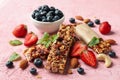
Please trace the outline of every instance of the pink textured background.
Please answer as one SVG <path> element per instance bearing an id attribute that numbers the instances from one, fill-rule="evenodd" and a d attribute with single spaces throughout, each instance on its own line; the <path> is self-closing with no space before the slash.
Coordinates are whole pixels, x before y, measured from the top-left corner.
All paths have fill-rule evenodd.
<path id="1" fill-rule="evenodd" d="M 120 33 L 120 0 L 3 0 L 2 4 L 0 1 L 0 80 L 99 80 L 119 80 L 120 78 Z M 111 38 L 117 41 L 117 45 L 113 46 L 112 47 L 112 48 L 116 53 L 118 57 L 117 59 L 112 59 L 113 63 L 113 66 L 110 68 L 105 68 L 104 63 L 99 62 L 98 68 L 95 69 L 90 67 L 86 65 L 81 61 L 80 62 L 82 66 L 85 70 L 86 74 L 84 75 L 79 75 L 76 70 L 77 69 L 73 70 L 73 74 L 71 75 L 65 75 L 53 74 L 49 73 L 44 69 L 38 69 L 39 75 L 43 76 L 42 77 L 41 79 L 38 79 L 30 74 L 29 71 L 30 68 L 35 66 L 31 64 L 30 65 L 27 69 L 23 71 L 19 68 L 18 63 L 20 62 L 15 62 L 15 68 L 13 69 L 7 69 L 5 66 L 5 64 L 9 57 L 14 51 L 20 53 L 20 55 L 24 57 L 22 53 L 25 48 L 22 44 L 22 46 L 18 46 L 16 47 L 10 46 L 8 42 L 13 39 L 17 39 L 11 33 L 15 26 L 22 23 L 28 25 L 28 30 L 31 31 L 35 32 L 40 38 L 42 34 L 36 29 L 30 21 L 29 19 L 29 15 L 34 9 L 43 4 L 53 5 L 54 6 L 60 9 L 64 12 L 66 18 L 65 21 L 67 24 L 70 17 L 74 17 L 76 15 L 81 15 L 85 18 L 95 19 L 93 18 L 96 17 L 100 19 L 102 21 L 109 21 L 109 22 L 112 26 L 112 33 L 108 35 L 101 35 L 98 30 L 98 27 L 92 28 L 100 35 L 105 39 L 107 39 Z M 19 39 L 23 41 L 25 40 L 23 39 Z"/>

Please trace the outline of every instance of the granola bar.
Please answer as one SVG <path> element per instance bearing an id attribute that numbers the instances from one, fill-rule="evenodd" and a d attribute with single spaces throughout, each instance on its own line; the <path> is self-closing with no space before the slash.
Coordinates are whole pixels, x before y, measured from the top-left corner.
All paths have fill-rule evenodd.
<path id="1" fill-rule="evenodd" d="M 32 61 L 36 58 L 46 59 L 49 53 L 49 51 L 44 45 L 38 44 L 40 45 L 33 46 L 25 50 L 24 53 L 23 53 L 28 61 Z"/>
<path id="2" fill-rule="evenodd" d="M 47 70 L 49 70 L 51 72 L 55 73 L 59 73 L 64 74 L 65 72 L 66 66 L 68 59 L 69 52 L 72 44 L 74 40 L 73 33 L 74 35 L 74 28 L 73 27 L 75 26 L 71 25 L 61 25 L 59 30 L 57 34 L 59 35 L 58 40 L 57 38 L 56 42 L 53 43 L 51 47 L 50 52 L 47 59 L 46 66 L 45 66 Z"/>

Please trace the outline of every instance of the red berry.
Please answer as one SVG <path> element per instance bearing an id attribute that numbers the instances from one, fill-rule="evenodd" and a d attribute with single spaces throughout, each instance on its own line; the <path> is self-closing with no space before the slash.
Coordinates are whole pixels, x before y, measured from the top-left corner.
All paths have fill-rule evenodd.
<path id="1" fill-rule="evenodd" d="M 102 22 L 99 27 L 99 31 L 103 34 L 108 34 L 111 30 L 111 25 L 107 22 Z"/>
<path id="2" fill-rule="evenodd" d="M 32 46 L 32 45 L 36 44 L 36 43 L 38 40 L 37 34 L 36 36 L 33 32 L 29 33 L 28 33 L 25 38 L 24 45 L 28 47 Z"/>
<path id="3" fill-rule="evenodd" d="M 16 27 L 15 28 L 12 33 L 14 33 L 12 34 L 16 37 L 25 37 L 27 33 L 27 26 L 23 24 L 21 24 Z"/>

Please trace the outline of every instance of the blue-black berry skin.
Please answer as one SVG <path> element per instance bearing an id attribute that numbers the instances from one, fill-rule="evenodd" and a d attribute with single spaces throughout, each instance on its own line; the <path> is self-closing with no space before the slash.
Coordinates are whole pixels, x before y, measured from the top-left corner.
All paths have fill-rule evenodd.
<path id="1" fill-rule="evenodd" d="M 70 18 L 69 21 L 71 23 L 75 23 L 75 19 L 74 18 Z"/>
<path id="2" fill-rule="evenodd" d="M 13 68 L 13 62 L 11 61 L 7 61 L 6 66 L 6 67 L 11 68 Z"/>
<path id="3" fill-rule="evenodd" d="M 108 53 L 111 58 L 115 58 L 116 57 L 116 53 L 113 51 L 111 51 Z"/>
<path id="4" fill-rule="evenodd" d="M 78 68 L 77 71 L 79 74 L 84 74 L 84 69 L 82 68 Z"/>
<path id="5" fill-rule="evenodd" d="M 31 68 L 30 71 L 30 72 L 32 75 L 36 75 L 37 74 L 37 70 L 35 68 Z"/>
<path id="6" fill-rule="evenodd" d="M 87 26 L 94 27 L 94 23 L 91 21 L 90 20 L 87 24 L 89 25 Z"/>
<path id="7" fill-rule="evenodd" d="M 100 24 L 100 20 L 99 19 L 95 19 L 95 21 L 93 21 L 97 24 Z"/>
<path id="8" fill-rule="evenodd" d="M 43 61 L 39 58 L 36 58 L 34 61 L 34 65 L 37 67 L 41 67 L 43 65 Z"/>
<path id="9" fill-rule="evenodd" d="M 32 16 L 32 18 L 38 21 L 47 22 L 52 22 L 56 21 L 60 19 L 64 16 L 61 10 L 57 9 L 56 8 L 52 6 L 50 8 L 48 5 L 44 5 L 39 7 L 37 8 L 39 9 L 34 10 L 31 16 Z"/>

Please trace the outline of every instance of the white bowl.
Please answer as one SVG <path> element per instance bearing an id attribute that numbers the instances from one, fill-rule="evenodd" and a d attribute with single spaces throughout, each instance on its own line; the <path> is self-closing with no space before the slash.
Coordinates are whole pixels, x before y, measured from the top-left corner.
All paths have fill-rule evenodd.
<path id="1" fill-rule="evenodd" d="M 58 30 L 60 25 L 61 24 L 62 24 L 65 18 L 64 16 L 60 19 L 56 21 L 52 22 L 46 22 L 38 21 L 32 18 L 32 16 L 30 16 L 30 18 L 32 22 L 39 31 L 43 33 L 44 32 L 52 33 Z"/>

